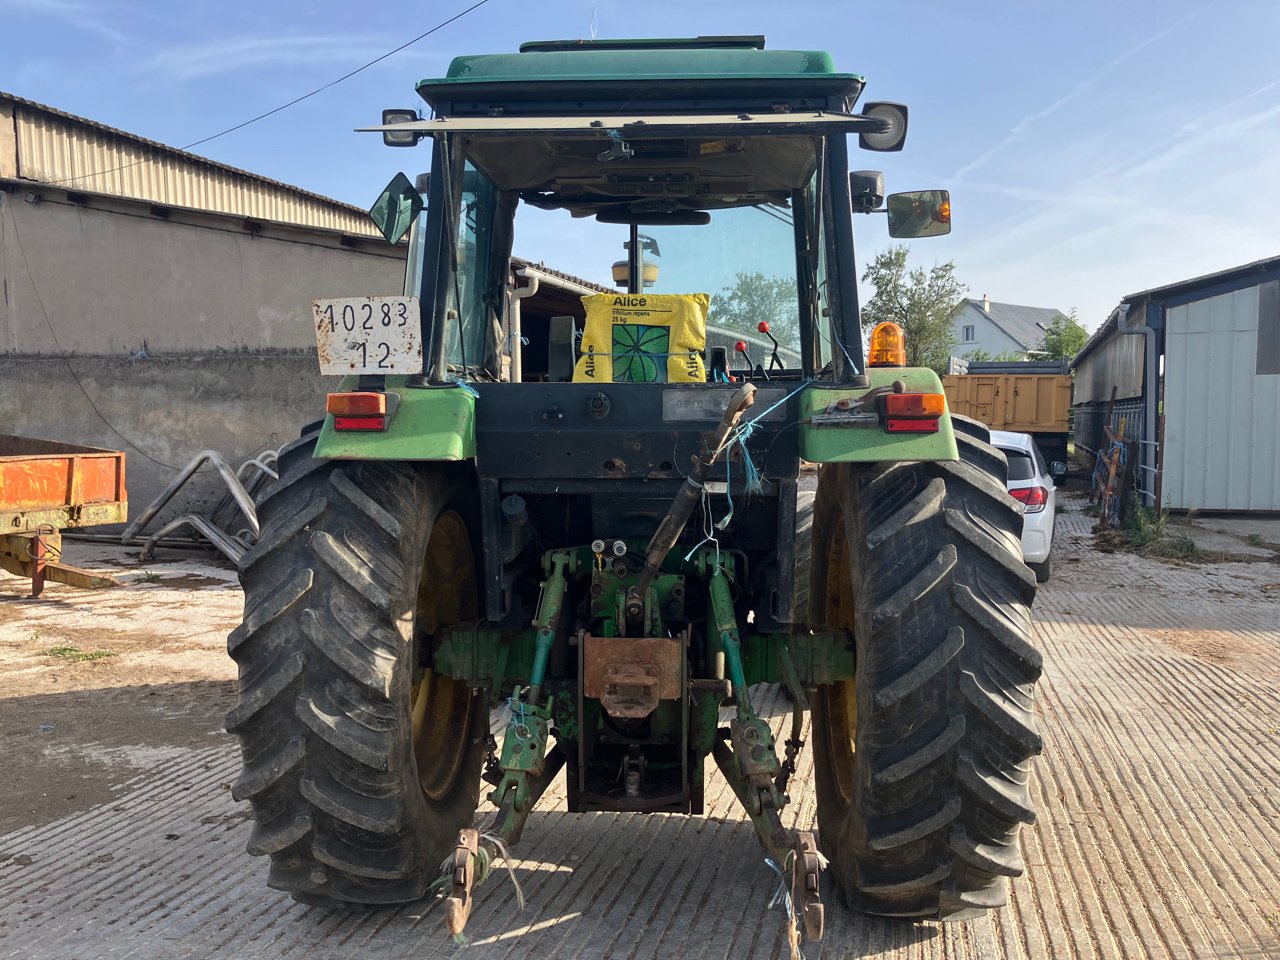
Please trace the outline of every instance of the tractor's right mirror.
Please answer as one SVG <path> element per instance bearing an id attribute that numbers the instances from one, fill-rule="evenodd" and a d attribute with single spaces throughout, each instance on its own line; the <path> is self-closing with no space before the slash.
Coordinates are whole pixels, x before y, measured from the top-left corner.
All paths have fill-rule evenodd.
<path id="1" fill-rule="evenodd" d="M 895 238 L 923 238 L 949 234 L 951 227 L 951 210 L 948 190 L 925 190 L 891 194 L 886 201 L 889 236 Z"/>
<path id="2" fill-rule="evenodd" d="M 424 206 L 423 198 L 403 173 L 398 173 L 390 182 L 369 211 L 369 216 L 390 244 L 395 244 L 405 235 Z"/>

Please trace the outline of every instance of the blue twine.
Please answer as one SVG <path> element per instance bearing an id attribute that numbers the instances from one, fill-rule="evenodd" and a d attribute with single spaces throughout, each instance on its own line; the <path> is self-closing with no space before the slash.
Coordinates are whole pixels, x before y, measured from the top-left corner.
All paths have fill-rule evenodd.
<path id="1" fill-rule="evenodd" d="M 748 495 L 763 493 L 763 484 L 761 476 L 751 457 L 745 442 L 745 437 L 740 437 L 737 442 L 741 450 L 745 477 L 745 490 Z"/>
<path id="2" fill-rule="evenodd" d="M 803 380 L 797 387 L 751 419 L 743 422 L 728 436 L 720 449 L 722 453 L 733 444 L 737 444 L 740 449 L 745 477 L 744 484 L 745 493 L 749 496 L 763 492 L 763 479 L 750 454 L 747 443 L 762 419 L 801 392 L 814 380 L 810 377 Z M 728 475 L 729 459 L 726 454 L 726 470 Z M 734 507 L 730 498 L 730 517 Z M 728 523 L 727 517 L 722 523 Z M 726 480 L 726 494 L 728 489 Z"/>
<path id="3" fill-rule="evenodd" d="M 446 380 L 452 383 L 474 399 L 479 399 L 480 394 L 468 383 L 455 374 L 450 374 L 446 376 Z"/>
<path id="4" fill-rule="evenodd" d="M 764 863 L 779 876 L 779 883 L 766 908 L 771 909 L 780 902 L 784 904 L 789 922 L 794 920 L 794 912 L 791 895 L 788 889 L 785 873 L 771 858 L 765 857 Z"/>
<path id="5" fill-rule="evenodd" d="M 769 407 L 750 419 L 742 422 L 726 439 L 720 450 L 737 441 L 749 439 L 754 432 L 759 421 L 800 393 L 810 384 L 814 382 L 814 378 L 808 377 L 801 381 L 797 387 Z"/>
<path id="6" fill-rule="evenodd" d="M 507 699 L 503 718 L 508 726 L 513 719 L 523 724 L 531 714 L 526 711 L 527 705 L 519 697 L 520 688 L 517 687 L 512 696 Z"/>
<path id="7" fill-rule="evenodd" d="M 851 373 L 858 376 L 861 372 L 858 368 L 842 339 L 836 336 L 835 341 L 849 364 Z"/>

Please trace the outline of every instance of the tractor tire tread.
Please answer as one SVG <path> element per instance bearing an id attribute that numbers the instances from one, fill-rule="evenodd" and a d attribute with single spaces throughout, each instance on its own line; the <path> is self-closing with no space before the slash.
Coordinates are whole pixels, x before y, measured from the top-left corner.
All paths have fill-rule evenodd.
<path id="1" fill-rule="evenodd" d="M 262 536 L 239 570 L 246 597 L 246 617 L 228 638 L 228 649 L 240 670 L 240 698 L 227 717 L 228 728 L 240 738 L 244 764 L 232 795 L 251 804 L 256 822 L 248 852 L 271 857 L 268 884 L 310 904 L 381 905 L 410 902 L 425 896 L 461 826 L 470 825 L 476 808 L 481 745 L 469 754 L 462 774 L 439 802 L 429 801 L 418 785 L 408 715 L 409 659 L 401 612 L 417 593 L 417 568 L 432 521 L 424 505 L 443 502 L 454 475 L 416 465 L 325 461 L 309 456 L 317 436 L 312 431 L 281 455 L 282 477 L 258 499 Z M 471 709 L 466 723 L 474 725 L 481 712 Z"/>
<path id="2" fill-rule="evenodd" d="M 844 526 L 852 614 L 857 654 L 855 749 L 843 748 L 852 763 L 852 784 L 835 784 L 838 719 L 827 720 L 825 692 L 819 689 L 813 722 L 820 840 L 841 893 L 852 908 L 879 915 L 920 919 L 963 920 L 1005 903 L 1005 879 L 1023 872 L 1016 839 L 1020 826 L 1035 821 L 1028 784 L 1031 758 L 1043 748 L 1034 713 L 1033 692 L 1044 662 L 1030 641 L 1030 609 L 1036 590 L 1035 576 L 1020 559 L 1021 515 L 1005 487 L 1007 466 L 984 425 L 953 416 L 959 461 L 832 465 L 822 469 L 814 522 Z M 820 555 L 815 556 L 811 623 L 826 624 L 836 609 L 825 599 L 835 573 Z M 831 717 L 845 708 L 831 700 Z"/>

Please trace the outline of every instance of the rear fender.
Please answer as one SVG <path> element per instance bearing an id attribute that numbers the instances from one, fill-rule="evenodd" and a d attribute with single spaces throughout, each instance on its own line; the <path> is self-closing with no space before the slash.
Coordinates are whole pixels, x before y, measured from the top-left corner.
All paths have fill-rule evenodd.
<path id="1" fill-rule="evenodd" d="M 951 461 L 959 458 L 949 411 L 940 418 L 938 431 L 933 433 L 888 433 L 879 418 L 818 425 L 811 420 L 815 414 L 822 414 L 833 404 L 842 400 L 855 401 L 878 388 L 888 388 L 897 380 L 903 381 L 906 393 L 944 393 L 938 374 L 927 368 L 878 368 L 868 369 L 870 385 L 864 389 L 835 384 L 815 384 L 805 390 L 801 397 L 800 451 L 803 460 L 818 463 L 845 462 Z"/>
<path id="2" fill-rule="evenodd" d="M 317 458 L 344 460 L 458 461 L 475 458 L 475 398 L 470 391 L 458 385 L 411 387 L 405 385 L 406 377 L 389 377 L 385 378 L 390 413 L 384 431 L 334 431 L 332 415 L 326 415 L 314 452 Z M 339 391 L 358 390 L 356 377 L 347 377 L 340 383 Z"/>

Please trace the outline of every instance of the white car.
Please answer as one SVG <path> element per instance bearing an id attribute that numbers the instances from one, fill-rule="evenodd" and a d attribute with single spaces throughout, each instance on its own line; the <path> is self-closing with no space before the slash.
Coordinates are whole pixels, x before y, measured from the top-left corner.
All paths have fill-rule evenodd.
<path id="1" fill-rule="evenodd" d="M 1055 520 L 1056 497 L 1055 487 L 1067 473 L 1067 464 L 1056 462 L 1049 467 L 1029 434 L 992 430 L 990 442 L 1005 454 L 1008 464 L 1007 488 L 1011 496 L 1022 504 L 1024 516 L 1022 547 L 1024 561 L 1034 572 L 1038 582 L 1047 582 L 1051 572 L 1051 554 Z"/>

